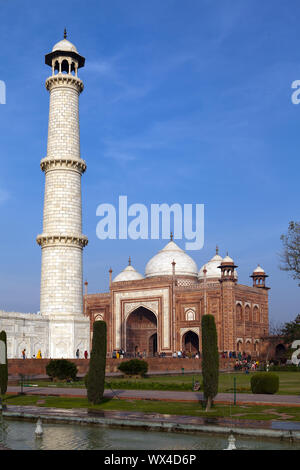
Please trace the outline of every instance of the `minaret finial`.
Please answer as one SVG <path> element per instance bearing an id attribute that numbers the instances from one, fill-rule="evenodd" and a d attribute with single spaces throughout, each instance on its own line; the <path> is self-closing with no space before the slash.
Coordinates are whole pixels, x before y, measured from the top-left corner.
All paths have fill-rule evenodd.
<path id="1" fill-rule="evenodd" d="M 131 257 L 129 255 L 128 265 L 131 266 Z"/>
<path id="2" fill-rule="evenodd" d="M 219 253 L 219 248 L 217 244 L 216 246 L 216 255 L 220 254 Z"/>
<path id="3" fill-rule="evenodd" d="M 67 31 L 65 27 L 64 29 L 64 39 L 68 38 L 67 37 Z"/>
<path id="4" fill-rule="evenodd" d="M 173 232 L 171 232 L 170 235 L 170 240 L 173 241 Z"/>

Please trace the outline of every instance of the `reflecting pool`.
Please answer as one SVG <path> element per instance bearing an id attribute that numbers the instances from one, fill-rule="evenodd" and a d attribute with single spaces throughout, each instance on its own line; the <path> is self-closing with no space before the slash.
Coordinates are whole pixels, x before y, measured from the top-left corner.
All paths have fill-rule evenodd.
<path id="1" fill-rule="evenodd" d="M 17 450 L 125 450 L 221 450 L 228 447 L 228 436 L 221 436 L 202 434 L 197 435 L 160 432 L 127 430 L 123 429 L 106 428 L 90 425 L 60 424 L 53 424 L 43 423 L 44 434 L 42 438 L 36 438 L 34 433 L 36 426 L 35 422 L 14 421 L 0 417 L 0 445 Z M 236 449 L 295 450 L 300 450 L 300 442 L 293 443 L 277 440 L 244 438 L 236 436 Z"/>

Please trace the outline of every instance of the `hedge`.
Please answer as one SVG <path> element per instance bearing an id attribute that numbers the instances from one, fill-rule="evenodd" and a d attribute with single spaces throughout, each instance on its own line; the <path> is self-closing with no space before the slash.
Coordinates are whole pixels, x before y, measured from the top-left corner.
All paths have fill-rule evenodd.
<path id="1" fill-rule="evenodd" d="M 53 379 L 66 380 L 75 380 L 77 375 L 77 366 L 72 362 L 65 359 L 53 359 L 47 364 L 46 368 L 46 372 L 49 377 Z"/>
<path id="2" fill-rule="evenodd" d="M 133 360 L 126 361 L 121 363 L 118 367 L 118 369 L 122 372 L 127 375 L 139 375 L 143 376 L 147 373 L 148 369 L 148 364 L 146 361 L 138 359 L 131 359 Z"/>
<path id="3" fill-rule="evenodd" d="M 258 372 L 252 376 L 250 380 L 252 393 L 257 394 L 274 394 L 278 391 L 279 387 L 279 376 L 273 373 L 269 372 Z"/>

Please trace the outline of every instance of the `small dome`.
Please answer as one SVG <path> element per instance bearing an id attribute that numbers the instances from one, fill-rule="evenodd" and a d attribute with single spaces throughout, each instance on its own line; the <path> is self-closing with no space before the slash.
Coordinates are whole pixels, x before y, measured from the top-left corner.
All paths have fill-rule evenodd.
<path id="1" fill-rule="evenodd" d="M 197 277 L 197 266 L 193 259 L 173 241 L 170 241 L 167 245 L 154 256 L 149 260 L 146 266 L 145 273 L 146 277 L 162 276 L 166 275 L 171 276 L 173 272 L 172 266 L 172 262 L 175 261 L 175 274 L 178 276 L 190 276 Z"/>
<path id="2" fill-rule="evenodd" d="M 71 42 L 66 39 L 64 39 L 55 44 L 52 50 L 52 52 L 60 51 L 73 52 L 78 53 L 78 52 L 75 46 Z"/>
<path id="3" fill-rule="evenodd" d="M 198 277 L 200 279 L 204 279 L 204 277 L 208 279 L 213 278 L 220 278 L 221 276 L 221 271 L 219 267 L 222 261 L 222 257 L 220 255 L 216 254 L 214 257 L 203 266 L 201 268 L 199 272 Z M 204 269 L 206 269 L 206 276 L 205 276 L 204 275 Z"/>
<path id="4" fill-rule="evenodd" d="M 259 265 L 257 267 L 253 272 L 254 273 L 265 273 L 264 269 Z"/>
<path id="5" fill-rule="evenodd" d="M 212 279 L 220 279 L 221 277 L 221 270 L 219 267 L 224 261 L 229 264 L 229 262 L 234 264 L 232 259 L 228 256 L 227 255 L 224 259 L 217 253 L 215 256 L 204 265 L 201 268 L 198 275 L 198 279 L 201 280 L 205 279 L 205 278 L 209 280 Z M 234 269 L 234 278 L 236 279 L 238 278 L 236 269 L 235 271 Z M 204 275 L 204 271 L 206 268 L 206 276 Z"/>
<path id="6" fill-rule="evenodd" d="M 143 276 L 132 267 L 134 266 L 128 265 L 126 268 L 113 279 L 113 282 L 118 282 L 127 281 L 138 280 L 143 279 Z"/>
<path id="7" fill-rule="evenodd" d="M 223 257 L 222 264 L 234 264 L 234 262 L 232 258 L 228 256 L 228 253 L 227 255 L 224 259 Z"/>

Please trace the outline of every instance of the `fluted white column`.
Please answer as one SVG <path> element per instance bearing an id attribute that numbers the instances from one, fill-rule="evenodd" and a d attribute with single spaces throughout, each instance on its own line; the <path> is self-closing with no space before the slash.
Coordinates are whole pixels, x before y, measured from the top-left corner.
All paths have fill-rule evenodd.
<path id="1" fill-rule="evenodd" d="M 47 155 L 41 162 L 41 167 L 45 174 L 45 185 L 43 233 L 36 238 L 42 249 L 41 294 L 41 313 L 45 315 L 62 314 L 81 315 L 83 311 L 82 286 L 82 249 L 87 243 L 87 238 L 82 235 L 81 176 L 86 168 L 86 164 L 80 157 L 79 116 L 78 109 L 78 97 L 83 88 L 82 81 L 75 76 L 60 74 L 47 78 L 46 87 L 50 92 L 50 104 Z"/>
<path id="2" fill-rule="evenodd" d="M 79 113 L 79 96 L 83 88 L 83 83 L 79 78 L 70 74 L 59 73 L 50 77 L 46 81 L 46 87 L 50 94 L 47 156 L 41 160 L 41 168 L 45 175 L 45 187 L 43 221 L 43 233 L 37 237 L 37 242 L 42 249 L 41 284 L 40 307 L 41 314 L 49 318 L 49 353 L 51 357 L 74 357 L 75 350 L 80 344 L 82 348 L 87 347 L 86 334 L 89 330 L 86 319 L 83 315 L 83 290 L 82 251 L 88 240 L 82 233 L 81 177 L 86 168 L 85 162 L 80 156 Z"/>

